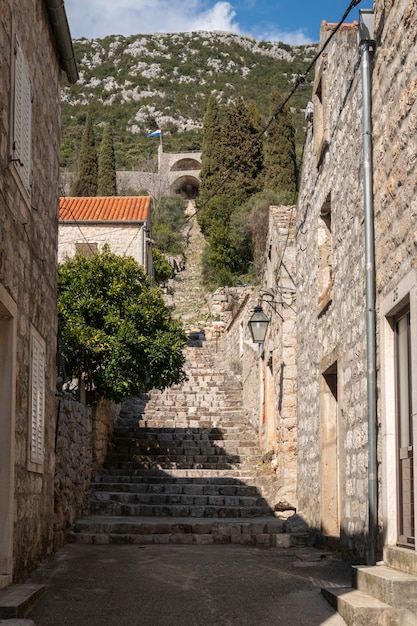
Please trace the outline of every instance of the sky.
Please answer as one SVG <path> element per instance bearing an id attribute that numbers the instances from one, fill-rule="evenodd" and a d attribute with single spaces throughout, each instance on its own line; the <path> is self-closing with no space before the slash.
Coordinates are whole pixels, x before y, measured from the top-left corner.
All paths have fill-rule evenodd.
<path id="1" fill-rule="evenodd" d="M 300 45 L 318 41 L 321 20 L 338 23 L 350 4 L 350 0 L 232 0 L 228 1 L 202 0 L 64 0 L 72 38 L 102 38 L 108 35 L 127 35 L 137 34 L 185 32 L 202 30 L 209 31 L 216 30 L 234 32 L 243 35 L 251 35 L 257 39 L 269 41 L 280 41 L 292 45 Z M 359 8 L 372 8 L 372 0 L 362 0 L 356 8 L 352 9 L 347 21 L 358 19 Z"/>

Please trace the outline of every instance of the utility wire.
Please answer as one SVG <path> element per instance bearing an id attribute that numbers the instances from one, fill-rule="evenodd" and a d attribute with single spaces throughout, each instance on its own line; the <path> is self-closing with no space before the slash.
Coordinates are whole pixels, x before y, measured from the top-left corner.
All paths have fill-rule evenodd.
<path id="1" fill-rule="evenodd" d="M 297 76 L 294 87 L 276 109 L 268 121 L 252 141 L 248 148 L 240 157 L 209 196 L 193 214 L 187 217 L 187 221 L 196 216 L 207 204 L 212 198 L 216 196 L 230 178 L 239 165 L 243 162 L 262 138 L 264 134 L 275 120 L 283 111 L 286 105 L 306 79 L 311 70 L 314 66 L 342 25 L 353 8 L 354 8 L 363 0 L 352 0 L 336 27 L 329 36 L 321 48 L 312 59 L 304 73 Z"/>

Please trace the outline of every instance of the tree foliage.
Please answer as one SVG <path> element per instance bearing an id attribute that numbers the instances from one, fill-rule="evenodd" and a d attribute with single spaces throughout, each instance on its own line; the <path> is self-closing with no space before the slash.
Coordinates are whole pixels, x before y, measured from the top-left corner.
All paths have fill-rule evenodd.
<path id="1" fill-rule="evenodd" d="M 61 351 L 66 367 L 67 376 L 75 378 L 83 377 L 88 389 L 94 389 L 101 395 L 118 402 L 129 396 L 154 388 L 161 389 L 184 380 L 185 374 L 183 369 L 184 359 L 183 349 L 186 339 L 179 321 L 174 320 L 164 303 L 159 288 L 152 287 L 141 266 L 131 257 L 121 257 L 113 255 L 107 246 L 103 252 L 90 258 L 78 255 L 60 265 L 58 284 L 59 289 L 58 306 Z"/>
<path id="2" fill-rule="evenodd" d="M 186 223 L 186 218 L 184 208 L 184 200 L 178 196 L 167 196 L 161 198 L 158 203 L 153 203 L 152 220 L 152 236 L 156 245 L 162 252 L 172 255 L 183 254 L 184 251 L 182 231 Z"/>
<path id="3" fill-rule="evenodd" d="M 77 196 L 97 196 L 98 164 L 93 125 L 90 114 L 87 114 L 85 125 L 82 137 L 79 157 L 78 162 L 77 174 L 72 191 L 72 195 Z"/>
<path id="4" fill-rule="evenodd" d="M 200 174 L 201 181 L 199 191 L 199 197 L 196 206 L 201 208 L 198 213 L 198 221 L 203 233 L 208 234 L 210 229 L 210 199 L 216 191 L 220 184 L 222 179 L 220 162 L 218 156 L 221 143 L 221 126 L 217 101 L 216 97 L 213 93 L 209 99 L 203 121 L 204 132 L 202 146 L 202 166 Z"/>
<path id="5" fill-rule="evenodd" d="M 113 139 L 113 133 L 111 124 L 107 123 L 104 128 L 102 139 L 100 146 L 98 162 L 98 172 L 97 195 L 100 196 L 117 196 L 116 166 Z"/>
<path id="6" fill-rule="evenodd" d="M 295 132 L 289 112 L 285 108 L 269 127 L 265 144 L 265 188 L 273 191 L 282 192 L 291 192 L 295 194 L 297 189 L 297 165 L 295 141 Z M 276 111 L 281 101 L 279 94 L 275 91 L 270 97 L 271 115 Z"/>
<path id="7" fill-rule="evenodd" d="M 172 268 L 166 258 L 165 254 L 157 247 L 153 246 L 152 253 L 153 266 L 154 274 L 154 280 L 157 285 L 165 284 L 172 274 Z"/>
<path id="8" fill-rule="evenodd" d="M 202 180 L 200 197 L 198 202 L 200 226 L 208 241 L 209 247 L 203 258 L 203 278 L 210 287 L 235 283 L 238 278 L 253 281 L 259 277 L 264 258 L 264 254 L 269 218 L 269 205 L 274 204 L 292 204 L 295 200 L 297 177 L 294 131 L 289 114 L 285 110 L 271 126 L 265 144 L 262 140 L 262 124 L 256 103 L 251 100 L 247 105 L 241 98 L 234 103 L 220 109 L 215 102 L 210 101 L 206 113 L 204 131 L 206 149 L 202 152 Z M 275 93 L 271 98 L 271 113 L 277 109 L 280 97 Z"/>

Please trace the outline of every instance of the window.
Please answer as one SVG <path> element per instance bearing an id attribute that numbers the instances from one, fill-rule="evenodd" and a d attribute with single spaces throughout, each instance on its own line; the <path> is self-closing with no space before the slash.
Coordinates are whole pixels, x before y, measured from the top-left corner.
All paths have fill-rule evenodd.
<path id="1" fill-rule="evenodd" d="M 81 242 L 83 243 L 75 243 L 75 252 L 76 254 L 84 256 L 90 258 L 94 256 L 98 253 L 98 245 L 99 244 L 95 243 Z"/>
<path id="2" fill-rule="evenodd" d="M 327 62 L 324 56 L 322 57 L 317 68 L 313 90 L 313 96 L 314 114 L 313 119 L 314 149 L 316 166 L 320 165 L 324 150 L 327 146 L 330 140 L 329 133 L 328 113 L 327 92 Z"/>
<path id="3" fill-rule="evenodd" d="M 11 160 L 22 182 L 27 193 L 30 194 L 31 126 L 32 102 L 32 90 L 26 61 L 18 40 L 16 37 L 14 52 L 14 75 L 13 110 L 12 149 Z"/>
<path id="4" fill-rule="evenodd" d="M 333 264 L 331 206 L 331 198 L 330 193 L 321 209 L 319 218 L 317 238 L 318 236 L 318 253 L 319 257 L 318 274 L 318 310 L 319 314 L 325 310 L 332 300 L 333 286 Z"/>
<path id="5" fill-rule="evenodd" d="M 31 359 L 31 401 L 30 410 L 31 414 L 30 427 L 30 463 L 37 464 L 43 464 L 44 460 L 44 432 L 45 410 L 45 346 L 43 341 L 32 334 Z"/>

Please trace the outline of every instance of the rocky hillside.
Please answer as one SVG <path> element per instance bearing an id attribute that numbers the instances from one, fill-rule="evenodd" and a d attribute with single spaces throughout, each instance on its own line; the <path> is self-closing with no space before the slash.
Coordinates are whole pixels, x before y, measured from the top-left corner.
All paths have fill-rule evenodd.
<path id="1" fill-rule="evenodd" d="M 269 103 L 268 96 L 277 87 L 284 96 L 289 91 L 296 76 L 304 71 L 316 50 L 316 46 L 290 46 L 280 43 L 262 42 L 230 33 L 210 32 L 195 33 L 139 35 L 129 37 L 115 36 L 91 40 L 87 39 L 75 40 L 74 45 L 81 79 L 76 85 L 63 87 L 62 119 L 63 123 L 62 166 L 71 168 L 77 151 L 87 109 L 90 105 L 99 138 L 101 125 L 110 120 L 114 123 L 117 168 L 137 169 L 145 164 L 149 169 L 151 156 L 155 154 L 155 140 L 146 139 L 146 134 L 162 126 L 164 133 L 164 147 L 165 151 L 196 150 L 200 149 L 202 120 L 208 95 L 216 91 L 220 103 L 227 103 L 240 96 L 256 101 L 263 119 L 267 120 Z M 304 120 L 303 112 L 311 92 L 311 87 L 307 82 L 293 100 L 293 110 L 298 139 L 301 145 Z"/>

